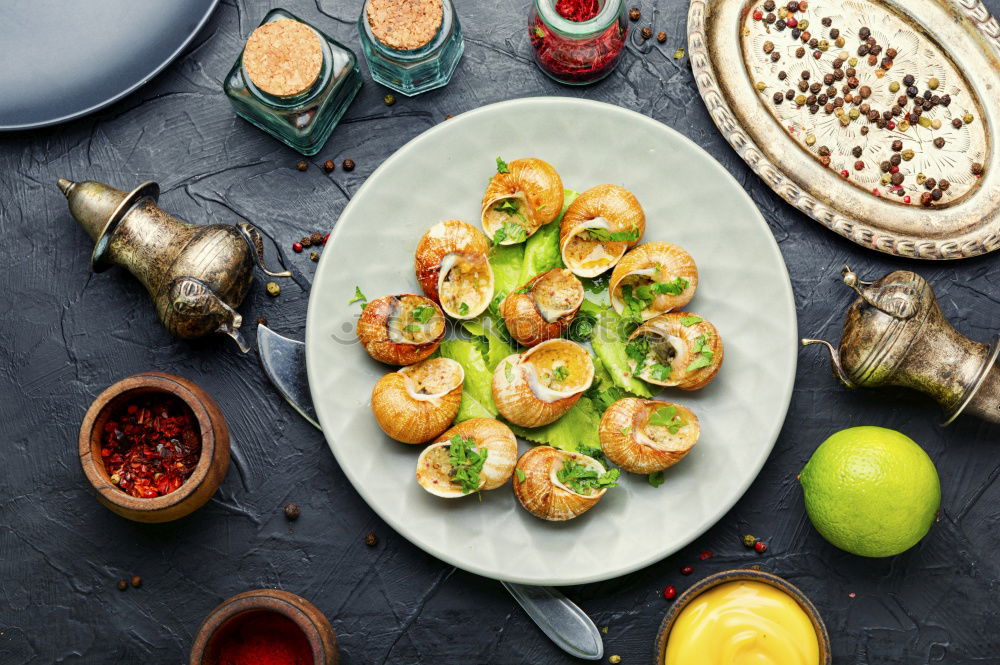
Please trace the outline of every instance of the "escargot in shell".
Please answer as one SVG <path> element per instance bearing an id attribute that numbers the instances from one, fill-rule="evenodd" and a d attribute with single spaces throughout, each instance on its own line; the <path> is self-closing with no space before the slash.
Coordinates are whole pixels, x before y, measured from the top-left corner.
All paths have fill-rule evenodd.
<path id="1" fill-rule="evenodd" d="M 560 336 L 571 324 L 584 299 L 584 289 L 579 279 L 566 269 L 554 269 L 538 275 L 521 288 L 506 296 L 499 306 L 499 311 L 511 335 L 518 343 L 529 347 Z"/>
<path id="2" fill-rule="evenodd" d="M 427 442 L 440 434 L 455 420 L 462 398 L 464 371 L 462 365 L 454 360 L 441 357 L 429 358 L 384 376 L 376 383 L 371 396 L 371 408 L 378 424 L 388 436 L 400 442 L 412 444 Z"/>
<path id="3" fill-rule="evenodd" d="M 518 452 L 516 438 L 509 427 L 497 420 L 488 418 L 481 418 L 464 421 L 447 430 L 422 452 L 418 459 L 416 473 L 417 482 L 428 492 L 443 498 L 456 498 L 478 491 L 495 489 L 503 485 L 513 474 Z"/>
<path id="4" fill-rule="evenodd" d="M 594 277 L 615 266 L 629 249 L 638 243 L 645 231 L 645 214 L 636 197 L 629 191 L 617 185 L 607 184 L 596 186 L 585 191 L 570 204 L 563 216 L 560 228 L 560 249 L 563 262 L 575 274 L 581 277 Z"/>
<path id="5" fill-rule="evenodd" d="M 590 354 L 580 345 L 565 339 L 553 339 L 541 343 L 521 354 L 512 354 L 499 363 L 494 373 L 492 387 L 494 401 L 501 415 L 511 423 L 525 427 L 537 427 L 551 423 L 566 413 L 579 399 L 583 392 L 589 388 L 593 380 L 595 370 Z"/>
<path id="6" fill-rule="evenodd" d="M 410 365 L 428 357 L 439 347 L 446 331 L 444 314 L 435 302 L 424 296 L 405 294 L 385 296 L 369 302 L 365 307 L 357 323 L 356 334 L 363 347 L 377 361 L 392 365 Z"/>
<path id="7" fill-rule="evenodd" d="M 686 390 L 697 390 L 708 384 L 717 374 L 723 361 L 723 344 L 716 328 L 709 322 L 696 315 L 685 312 L 673 312 L 654 317 L 638 327 L 630 336 L 626 348 L 632 374 L 649 383 L 657 385 L 677 387 Z"/>
<path id="8" fill-rule="evenodd" d="M 507 172 L 499 172 L 490 179 L 482 203 L 481 221 L 484 232 L 496 243 L 506 245 L 521 242 L 532 235 L 542 226 L 555 220 L 561 211 L 564 198 L 563 184 L 559 175 L 551 165 L 537 158 L 527 158 L 513 161 L 500 167 Z"/>
<path id="9" fill-rule="evenodd" d="M 446 220 L 432 226 L 420 239 L 415 254 L 415 270 L 417 279 L 426 296 L 439 303 L 446 314 L 457 319 L 471 319 L 482 313 L 493 299 L 494 275 L 488 260 L 489 240 L 474 226 L 458 220 Z"/>
<path id="10" fill-rule="evenodd" d="M 642 320 L 686 306 L 694 296 L 698 283 L 698 271 L 693 259 L 682 247 L 664 242 L 648 242 L 640 245 L 629 251 L 615 267 L 610 278 L 609 291 L 612 306 L 618 314 L 628 313 Z"/>
<path id="11" fill-rule="evenodd" d="M 566 451 L 547 446 L 538 446 L 525 453 L 517 462 L 513 484 L 515 496 L 524 508 L 541 519 L 552 521 L 564 521 L 579 516 L 597 504 L 610 487 L 616 487 L 619 474 L 617 469 L 608 470 L 596 459 L 579 453 Z"/>
<path id="12" fill-rule="evenodd" d="M 610 461 L 629 472 L 647 474 L 666 469 L 676 463 L 688 453 L 698 440 L 700 429 L 698 420 L 693 412 L 682 406 L 654 400 L 629 397 L 616 401 L 605 412 L 600 420 L 599 433 L 602 451 Z"/>

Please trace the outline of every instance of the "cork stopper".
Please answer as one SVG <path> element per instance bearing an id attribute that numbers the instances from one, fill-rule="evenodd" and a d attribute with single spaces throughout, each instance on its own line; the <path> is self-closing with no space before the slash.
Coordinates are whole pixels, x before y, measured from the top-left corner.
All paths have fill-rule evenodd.
<path id="1" fill-rule="evenodd" d="M 443 9 L 442 0 L 367 0 L 367 13 L 369 25 L 374 36 L 381 43 L 395 50 L 404 51 L 416 50 L 428 44 L 436 35 L 443 21 Z"/>
<path id="2" fill-rule="evenodd" d="M 298 21 L 282 19 L 263 24 L 249 36 L 242 58 L 243 66 L 252 83 L 263 92 L 279 97 L 288 97 L 300 94 L 311 87 L 320 74 L 323 58 L 320 38 L 312 28 Z"/>

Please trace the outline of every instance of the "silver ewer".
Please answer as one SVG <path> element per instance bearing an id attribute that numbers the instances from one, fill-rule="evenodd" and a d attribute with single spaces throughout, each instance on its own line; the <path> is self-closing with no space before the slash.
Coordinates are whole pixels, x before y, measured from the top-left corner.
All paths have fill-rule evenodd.
<path id="1" fill-rule="evenodd" d="M 244 353 L 249 349 L 239 331 L 243 319 L 237 311 L 252 282 L 254 264 L 271 277 L 291 277 L 291 272 L 271 272 L 263 264 L 263 242 L 260 232 L 250 223 L 194 225 L 170 215 L 158 207 L 159 185 L 154 182 L 145 182 L 129 193 L 95 181 L 75 182 L 59 178 L 58 185 L 68 201 L 70 212 L 95 242 L 89 265 L 94 272 L 100 272 L 115 264 L 126 268 L 144 285 L 154 302 L 160 321 L 171 334 L 184 339 L 192 339 L 216 332 L 230 336 Z"/>

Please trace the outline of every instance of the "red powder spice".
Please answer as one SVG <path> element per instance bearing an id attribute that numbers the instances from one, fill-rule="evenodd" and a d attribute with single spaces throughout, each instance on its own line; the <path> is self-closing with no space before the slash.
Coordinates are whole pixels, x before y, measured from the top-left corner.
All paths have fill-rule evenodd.
<path id="1" fill-rule="evenodd" d="M 587 21 L 595 17 L 600 12 L 600 8 L 598 0 L 557 0 L 555 7 L 557 13 L 565 19 L 576 22 L 582 22 Z"/>
<path id="2" fill-rule="evenodd" d="M 235 617 L 220 628 L 214 639 L 215 662 L 219 665 L 313 665 L 312 649 L 304 633 L 293 621 L 277 613 L 268 611 L 252 611 Z"/>
<path id="3" fill-rule="evenodd" d="M 138 498 L 153 498 L 165 495 L 178 489 L 195 469 L 201 454 L 201 439 L 197 423 L 189 407 L 174 397 L 160 393 L 147 393 L 117 407 L 102 427 L 101 457 L 112 483 L 121 491 Z"/>

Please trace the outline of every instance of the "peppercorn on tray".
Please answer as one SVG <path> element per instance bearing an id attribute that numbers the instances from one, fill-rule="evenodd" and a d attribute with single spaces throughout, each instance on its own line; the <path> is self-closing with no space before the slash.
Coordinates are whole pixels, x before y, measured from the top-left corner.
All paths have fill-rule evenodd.
<path id="1" fill-rule="evenodd" d="M 863 0 L 727 1 L 713 3 L 710 12 L 703 0 L 694 0 L 689 15 L 689 48 L 698 85 L 717 125 L 748 164 L 782 197 L 824 225 L 860 244 L 884 252 L 926 259 L 951 259 L 986 253 L 1000 247 L 1000 202 L 993 131 L 1000 119 L 1000 41 L 989 15 L 976 1 L 959 7 L 945 0 L 912 3 Z"/>

